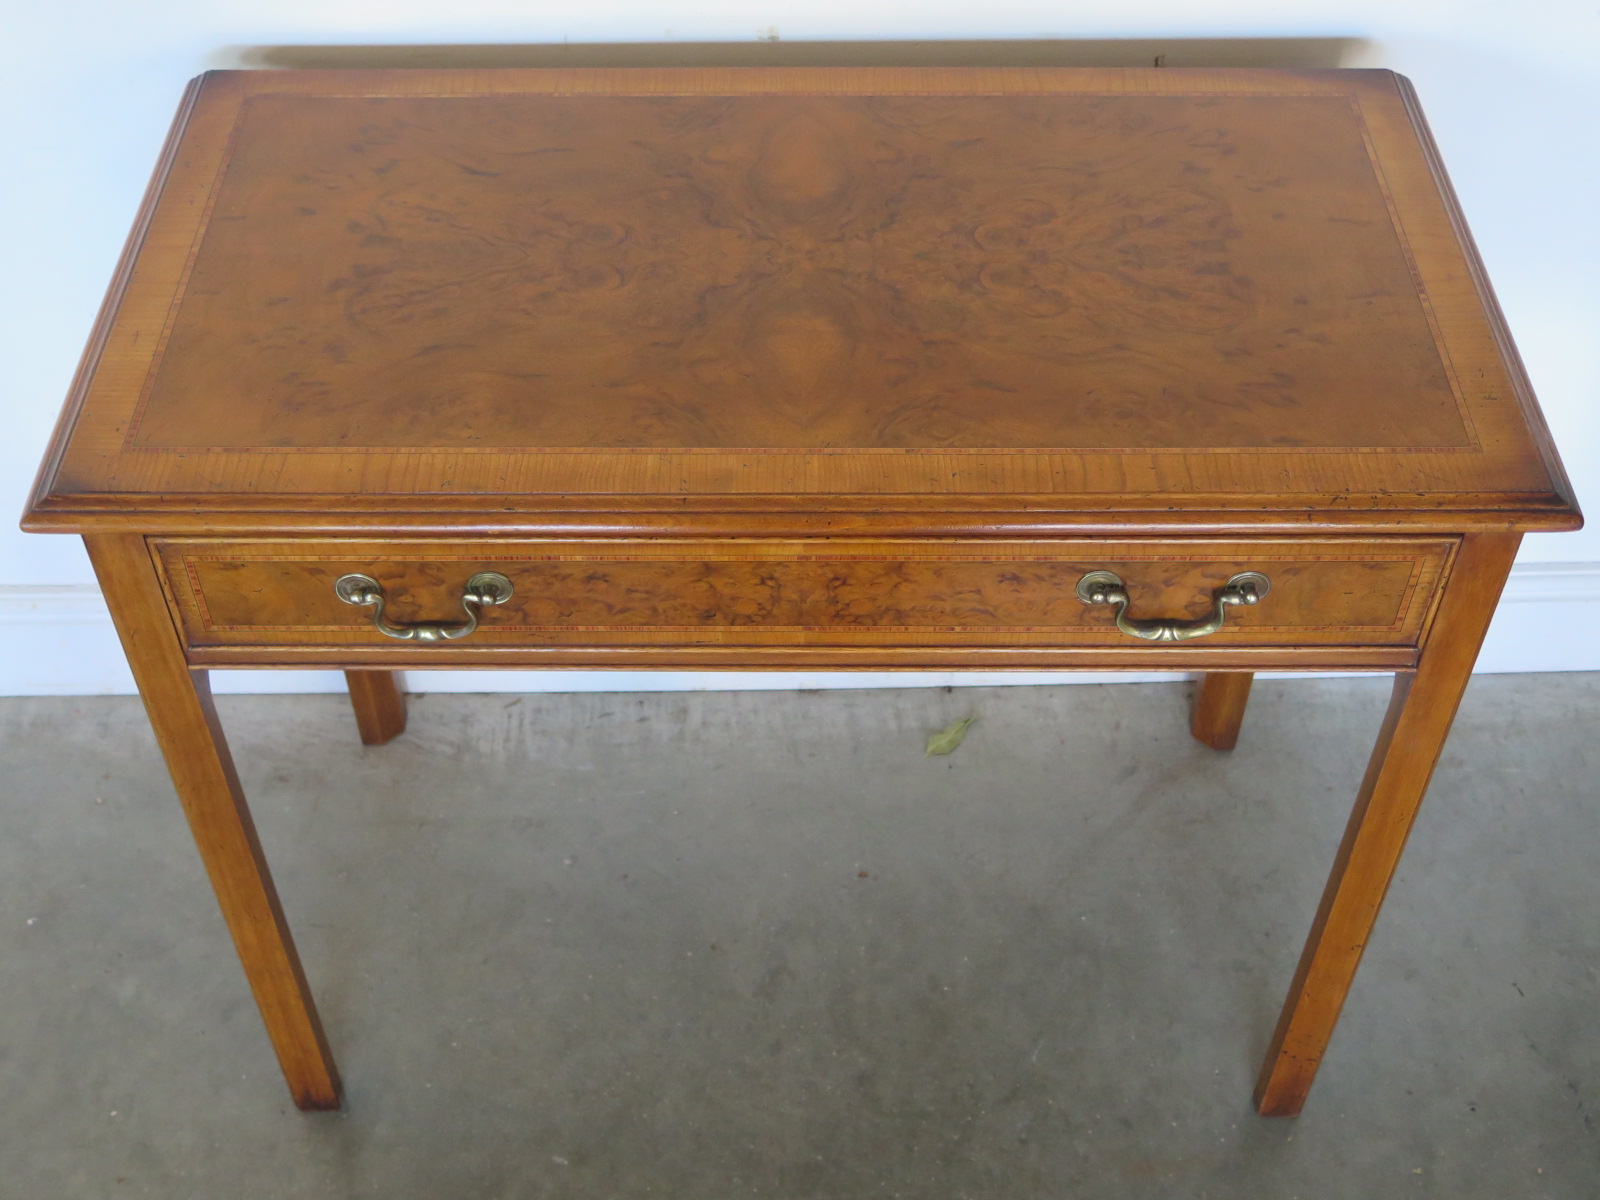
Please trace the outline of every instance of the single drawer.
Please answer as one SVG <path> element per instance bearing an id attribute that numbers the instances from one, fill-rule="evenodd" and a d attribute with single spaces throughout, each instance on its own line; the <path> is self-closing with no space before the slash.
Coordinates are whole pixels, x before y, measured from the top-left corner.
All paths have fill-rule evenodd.
<path id="1" fill-rule="evenodd" d="M 1061 539 L 1017 541 L 958 539 L 853 540 L 371 540 L 261 541 L 170 539 L 154 543 L 189 647 L 319 647 L 406 651 L 417 658 L 458 648 L 751 647 L 1157 647 L 1163 643 L 1132 637 L 1126 628 L 1161 620 L 1189 632 L 1221 612 L 1222 626 L 1184 646 L 1416 646 L 1455 542 L 1447 539 L 1398 537 L 1312 540 Z M 387 634 L 374 626 L 375 608 L 341 601 L 335 584 L 346 575 L 366 575 L 381 592 Z M 1115 604 L 1084 602 L 1079 581 L 1097 570 L 1119 576 L 1127 600 L 1120 629 Z M 1232 576 L 1256 572 L 1271 582 L 1257 604 L 1218 606 L 1217 598 Z M 504 575 L 511 592 L 501 603 L 463 606 L 468 581 L 483 571 Z M 470 635 L 406 641 L 394 635 L 420 623 L 459 633 L 475 608 L 478 620 Z"/>

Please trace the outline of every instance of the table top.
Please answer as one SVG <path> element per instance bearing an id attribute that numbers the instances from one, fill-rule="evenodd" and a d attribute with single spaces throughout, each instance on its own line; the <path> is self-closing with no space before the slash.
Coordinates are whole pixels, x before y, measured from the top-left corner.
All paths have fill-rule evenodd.
<path id="1" fill-rule="evenodd" d="M 379 517 L 512 529 L 599 512 L 617 526 L 645 513 L 915 513 L 933 529 L 958 518 L 1209 525 L 1319 521 L 1378 528 L 1573 528 L 1577 511 L 1408 85 L 1392 73 L 1061 69 L 587 69 L 583 70 L 218 72 L 192 84 L 89 349 L 28 518 L 31 527 L 95 529 L 135 520 L 179 531 L 228 517 L 261 528 Z"/>

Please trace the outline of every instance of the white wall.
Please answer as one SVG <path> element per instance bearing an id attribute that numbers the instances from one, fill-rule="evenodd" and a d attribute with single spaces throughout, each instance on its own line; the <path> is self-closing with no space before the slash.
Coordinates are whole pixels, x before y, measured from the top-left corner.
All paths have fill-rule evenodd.
<path id="1" fill-rule="evenodd" d="M 92 589 L 92 575 L 76 538 L 22 536 L 14 524 L 183 83 L 202 70 L 250 61 L 256 48 L 303 45 L 757 41 L 1093 38 L 1356 38 L 1365 42 L 1343 65 L 1391 67 L 1413 78 L 1579 494 L 1591 512 L 1600 509 L 1600 137 L 1600 5 L 1588 0 L 1166 0 L 991 0 L 981 5 L 943 0 L 694 0 L 591 0 L 583 4 L 498 0 L 73 0 L 24 4 L 16 0 L 0 14 L 0 128 L 6 130 L 5 179 L 0 191 L 0 407 L 7 433 L 0 451 L 0 694 L 123 690 L 126 678 Z M 1582 534 L 1532 535 L 1482 665 L 1495 670 L 1600 669 L 1600 520 Z M 235 690 L 329 686 L 330 678 L 240 673 Z M 596 687 L 596 681 L 564 672 L 541 686 Z M 606 687 L 635 687 L 639 678 L 612 674 L 598 681 Z M 535 685 L 526 676 L 500 686 Z"/>

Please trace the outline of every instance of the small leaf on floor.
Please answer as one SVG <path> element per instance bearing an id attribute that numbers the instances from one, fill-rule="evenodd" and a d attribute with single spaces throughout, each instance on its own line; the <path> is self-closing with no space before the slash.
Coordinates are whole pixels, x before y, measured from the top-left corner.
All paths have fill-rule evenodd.
<path id="1" fill-rule="evenodd" d="M 957 721 L 928 737 L 924 756 L 945 755 L 951 754 L 962 742 L 968 729 L 978 718 L 968 717 Z"/>

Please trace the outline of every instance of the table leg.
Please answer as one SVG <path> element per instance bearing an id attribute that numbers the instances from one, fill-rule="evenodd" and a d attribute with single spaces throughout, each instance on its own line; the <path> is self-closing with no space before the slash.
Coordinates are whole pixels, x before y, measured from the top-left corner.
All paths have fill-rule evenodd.
<path id="1" fill-rule="evenodd" d="M 1210 672 L 1203 675 L 1194 697 L 1191 727 L 1192 736 L 1214 750 L 1232 750 L 1236 745 L 1253 681 L 1253 672 Z"/>
<path id="2" fill-rule="evenodd" d="M 1517 534 L 1477 534 L 1464 537 L 1414 674 L 1398 674 L 1389 708 L 1256 1087 L 1255 1103 L 1262 1116 L 1293 1116 L 1301 1112 L 1454 716 L 1520 540 Z"/>
<path id="3" fill-rule="evenodd" d="M 387 670 L 346 670 L 345 675 L 361 739 L 365 745 L 382 745 L 401 734 L 406 727 L 406 710 L 404 692 L 399 688 L 398 672 Z"/>
<path id="4" fill-rule="evenodd" d="M 84 538 L 155 733 L 295 1103 L 302 1109 L 338 1109 L 341 1084 L 213 705 L 205 672 L 190 672 L 150 554 L 141 536 L 106 534 Z"/>

